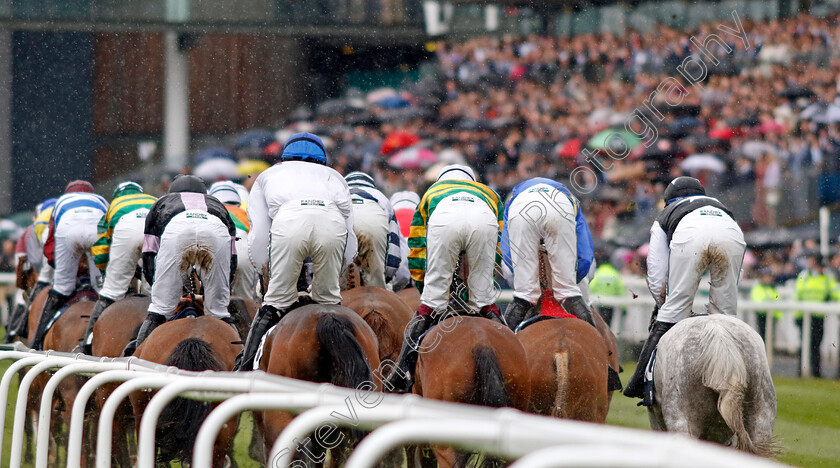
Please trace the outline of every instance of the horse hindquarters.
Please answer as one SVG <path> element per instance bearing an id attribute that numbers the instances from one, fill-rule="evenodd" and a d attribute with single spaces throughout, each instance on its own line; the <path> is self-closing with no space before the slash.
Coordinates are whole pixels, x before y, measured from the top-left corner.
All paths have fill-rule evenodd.
<path id="1" fill-rule="evenodd" d="M 491 407 L 501 407 L 512 406 L 511 397 L 506 387 L 506 381 L 494 350 L 488 346 L 480 345 L 473 348 L 474 372 L 474 386 L 472 396 L 467 403 Z"/>

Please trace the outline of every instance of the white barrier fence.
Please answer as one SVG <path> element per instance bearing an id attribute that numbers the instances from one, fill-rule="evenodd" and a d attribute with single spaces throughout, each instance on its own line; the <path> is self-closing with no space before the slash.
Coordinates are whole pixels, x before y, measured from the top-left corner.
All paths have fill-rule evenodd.
<path id="1" fill-rule="evenodd" d="M 370 467 L 391 450 L 408 444 L 421 443 L 448 444 L 471 451 L 479 451 L 516 461 L 514 467 L 698 467 L 771 468 L 783 465 L 677 435 L 582 423 L 526 414 L 513 409 L 492 409 L 427 400 L 413 395 L 388 395 L 300 381 L 262 373 L 190 372 L 130 358 L 98 359 L 82 355 L 30 351 L 18 346 L 0 346 L 0 361 L 13 361 L 0 380 L 0 420 L 5 421 L 9 394 L 14 376 L 22 371 L 17 397 L 8 410 L 14 413 L 13 426 L 0 433 L 0 451 L 4 447 L 2 438 L 11 428 L 10 468 L 20 467 L 24 438 L 24 421 L 27 401 L 32 396 L 39 398 L 35 468 L 45 468 L 48 460 L 52 401 L 56 389 L 63 379 L 76 375 L 89 377 L 73 400 L 67 450 L 67 467 L 81 467 L 83 426 L 88 400 L 105 384 L 120 383 L 98 411 L 96 462 L 98 468 L 111 467 L 111 437 L 115 412 L 129 394 L 139 390 L 156 390 L 143 415 L 138 436 L 138 468 L 152 468 L 155 464 L 155 428 L 163 408 L 176 397 L 220 403 L 203 423 L 194 444 L 192 467 L 211 467 L 214 439 L 229 419 L 245 411 L 280 409 L 299 414 L 274 443 L 268 467 L 287 467 L 297 449 L 296 443 L 326 424 L 357 428 L 372 431 L 355 449 L 347 463 L 348 468 Z M 42 394 L 33 396 L 32 381 L 45 372 L 50 374 Z M 334 414 L 354 410 L 355 418 L 337 418 Z"/>

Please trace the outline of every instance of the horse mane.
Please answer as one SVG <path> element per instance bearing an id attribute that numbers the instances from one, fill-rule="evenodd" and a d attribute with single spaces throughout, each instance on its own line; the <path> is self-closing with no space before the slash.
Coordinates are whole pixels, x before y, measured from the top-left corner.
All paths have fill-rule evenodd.
<path id="1" fill-rule="evenodd" d="M 765 457 L 772 457 L 778 453 L 778 445 L 774 439 L 763 441 L 753 441 L 745 427 L 744 420 L 744 406 L 750 382 L 749 372 L 743 354 L 743 344 L 732 334 L 725 321 L 708 319 L 700 329 L 697 341 L 699 345 L 698 362 L 702 363 L 702 385 L 719 393 L 718 411 L 726 424 L 735 435 L 735 447 L 739 450 Z"/>
<path id="2" fill-rule="evenodd" d="M 191 461 L 193 443 L 200 427 L 211 410 L 213 404 L 184 398 L 177 398 L 162 411 L 156 431 L 156 437 L 159 447 L 158 459 L 162 462 L 176 459 L 180 461 Z M 226 370 L 222 364 L 215 358 L 212 347 L 205 341 L 199 338 L 192 337 L 181 341 L 163 364 L 177 367 L 184 370 L 197 371 L 209 370 L 220 371 Z"/>
<path id="3" fill-rule="evenodd" d="M 316 335 L 323 351 L 319 356 L 319 376 L 322 380 L 342 387 L 356 388 L 362 383 L 372 381 L 372 371 L 362 348 L 355 336 L 355 326 L 348 318 L 330 313 L 319 316 L 316 326 Z"/>
<path id="4" fill-rule="evenodd" d="M 466 402 L 473 404 L 491 407 L 502 407 L 511 406 L 511 398 L 505 386 L 506 380 L 501 369 L 496 355 L 493 349 L 484 345 L 477 345 L 472 351 L 474 362 L 474 386 L 471 398 Z"/>

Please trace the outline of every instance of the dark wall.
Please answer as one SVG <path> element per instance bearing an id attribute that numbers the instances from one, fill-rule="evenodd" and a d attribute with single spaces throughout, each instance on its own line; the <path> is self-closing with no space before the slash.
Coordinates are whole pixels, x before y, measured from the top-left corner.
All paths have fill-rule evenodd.
<path id="1" fill-rule="evenodd" d="M 13 194 L 12 204 L 14 210 L 30 209 L 43 199 L 61 194 L 66 183 L 72 180 L 89 178 L 91 174 L 90 157 L 93 145 L 92 121 L 93 33 L 19 32 L 13 34 L 12 166 Z"/>

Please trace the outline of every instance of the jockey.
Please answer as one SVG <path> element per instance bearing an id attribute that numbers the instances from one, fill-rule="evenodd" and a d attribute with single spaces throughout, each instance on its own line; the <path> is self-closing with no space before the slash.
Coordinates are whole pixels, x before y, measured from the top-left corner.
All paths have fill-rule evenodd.
<path id="1" fill-rule="evenodd" d="M 554 298 L 569 313 L 595 326 L 591 311 L 583 298 L 579 283 L 585 278 L 592 264 L 594 253 L 592 239 L 578 200 L 563 184 L 546 178 L 533 178 L 518 184 L 513 190 L 504 212 L 504 224 L 501 246 L 505 269 L 509 273 L 515 290 L 513 303 L 506 309 L 505 318 L 511 329 L 515 329 L 540 299 L 539 251 L 540 241 L 544 243 L 547 253 L 546 257 L 550 267 Z"/>
<path id="2" fill-rule="evenodd" d="M 652 225 L 647 264 L 647 278 L 650 291 L 658 307 L 658 314 L 640 355 L 638 365 L 623 393 L 629 397 L 642 398 L 644 391 L 644 373 L 652 353 L 661 337 L 676 323 L 690 315 L 697 290 L 703 273 L 708 270 L 711 276 L 711 284 L 707 312 L 734 315 L 737 307 L 738 285 L 742 262 L 746 247 L 742 231 L 734 220 L 730 211 L 717 199 L 706 196 L 704 187 L 697 179 L 690 177 L 677 177 L 667 187 L 664 193 L 665 207 Z"/>
<path id="3" fill-rule="evenodd" d="M 207 195 L 203 181 L 196 176 L 186 175 L 175 178 L 169 189 L 169 193 L 158 199 L 150 209 L 145 222 L 143 253 L 143 273 L 146 280 L 152 287 L 149 312 L 135 339 L 128 343 L 122 356 L 131 356 L 156 327 L 173 317 L 182 294 L 184 282 L 193 267 L 197 269 L 202 280 L 204 293 L 203 297 L 205 314 L 233 324 L 227 309 L 230 296 L 230 282 L 236 268 L 235 226 L 223 204 L 215 198 Z"/>
<path id="4" fill-rule="evenodd" d="M 320 137 L 310 133 L 299 133 L 290 137 L 285 144 L 280 162 L 260 174 L 252 186 L 247 213 L 252 226 L 249 235 L 251 260 L 260 272 L 268 271 L 268 286 L 262 305 L 253 321 L 243 352 L 238 356 L 235 370 L 251 369 L 262 336 L 296 304 L 300 305 L 297 285 L 304 259 L 311 257 L 314 271 L 310 292 L 311 299 L 320 304 L 339 304 L 341 300 L 340 291 L 340 276 L 343 269 L 351 263 L 356 254 L 357 242 L 353 229 L 353 208 L 348 184 L 338 172 L 326 165 L 326 151 Z"/>
<path id="5" fill-rule="evenodd" d="M 245 210 L 240 206 L 243 201 L 241 194 L 245 187 L 230 181 L 220 181 L 211 185 L 208 194 L 215 197 L 225 205 L 236 228 L 237 272 L 233 279 L 232 290 L 233 295 L 247 298 L 259 302 L 259 296 L 257 292 L 257 285 L 259 280 L 257 271 L 251 262 L 247 237 L 250 227 Z"/>
<path id="6" fill-rule="evenodd" d="M 50 213 L 56 199 L 50 199 L 36 205 L 33 224 L 29 226 L 18 240 L 15 251 L 16 281 L 17 291 L 15 295 L 15 304 L 10 314 L 7 325 L 7 333 L 5 337 L 5 343 L 11 343 L 17 335 L 23 331 L 26 319 L 27 303 L 32 301 L 32 293 L 26 287 L 26 278 L 33 272 L 39 272 L 42 267 L 43 259 L 43 248 L 37 236 L 35 223 L 47 204 Z M 34 290 L 38 283 L 32 286 Z M 37 291 L 42 290 L 38 287 Z"/>
<path id="7" fill-rule="evenodd" d="M 91 343 L 93 328 L 101 313 L 114 302 L 125 297 L 131 281 L 135 275 L 141 255 L 146 217 L 157 198 L 143 193 L 143 187 L 134 182 L 128 181 L 120 184 L 114 190 L 111 204 L 107 212 L 100 221 L 98 227 L 98 238 L 91 250 L 97 267 L 105 276 L 104 283 L 90 317 L 87 331 L 77 351 L 91 355 Z"/>
<path id="8" fill-rule="evenodd" d="M 54 270 L 48 261 L 44 261 L 43 254 L 43 247 L 47 240 L 49 232 L 49 224 L 57 198 L 51 198 L 41 203 L 41 210 L 36 216 L 34 227 L 35 236 L 38 243 L 37 249 L 41 258 L 38 279 L 29 296 L 29 301 L 35 298 L 40 291 L 52 284 L 54 276 Z M 34 250 L 27 253 L 32 259 Z"/>
<path id="9" fill-rule="evenodd" d="M 55 267 L 53 286 L 45 303 L 31 347 L 36 350 L 41 350 L 49 322 L 58 311 L 66 304 L 76 287 L 76 279 L 80 258 L 84 253 L 88 258 L 90 279 L 93 286 L 97 285 L 98 271 L 95 267 L 90 249 L 97 239 L 96 227 L 109 206 L 108 202 L 102 197 L 93 193 L 93 187 L 89 182 L 78 180 L 69 183 L 65 189 L 65 194 L 58 199 L 51 215 L 48 236 L 43 249 L 47 260 Z"/>
<path id="10" fill-rule="evenodd" d="M 501 259 L 498 249 L 503 207 L 497 194 L 491 189 L 476 181 L 472 168 L 460 165 L 451 165 L 443 168 L 436 182 L 426 192 L 417 209 L 411 227 L 411 236 L 408 241 L 411 252 L 409 260 L 412 277 L 421 293 L 421 304 L 413 320 L 409 323 L 396 368 L 387 379 L 386 386 L 404 392 L 409 390 L 416 362 L 419 339 L 446 311 L 450 298 L 450 289 L 460 254 L 464 251 L 470 272 L 467 279 L 470 300 L 468 307 L 486 318 L 503 323 L 498 307 L 494 303 L 494 273 Z"/>
<path id="11" fill-rule="evenodd" d="M 357 257 L 360 263 L 363 284 L 383 288 L 393 279 L 400 265 L 400 230 L 390 202 L 386 196 L 376 188 L 373 177 L 361 172 L 352 172 L 345 177 L 351 192 L 354 222 L 353 227 L 359 247 Z"/>
<path id="12" fill-rule="evenodd" d="M 410 234 L 411 223 L 416 209 L 420 202 L 420 198 L 416 193 L 409 191 L 401 191 L 393 194 L 390 199 L 400 230 L 400 252 L 401 258 L 400 265 L 391 284 L 393 291 L 397 292 L 411 285 L 411 276 L 408 264 L 408 256 L 410 252 L 407 241 Z"/>

